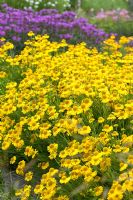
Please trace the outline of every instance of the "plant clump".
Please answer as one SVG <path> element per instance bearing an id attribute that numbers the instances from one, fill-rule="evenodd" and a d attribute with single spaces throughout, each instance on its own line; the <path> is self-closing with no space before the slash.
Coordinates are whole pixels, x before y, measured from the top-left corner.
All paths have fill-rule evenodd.
<path id="1" fill-rule="evenodd" d="M 22 177 L 26 182 L 22 188 L 15 190 L 15 195 L 22 200 L 26 200 L 34 196 L 39 199 L 44 200 L 94 199 L 121 200 L 133 199 L 133 157 L 132 153 L 133 149 L 133 139 L 132 130 L 133 118 L 132 82 L 133 73 L 132 69 L 133 65 L 133 48 L 125 46 L 132 38 L 121 37 L 117 43 L 114 36 L 104 41 L 103 52 L 98 52 L 97 48 L 88 49 L 85 43 L 81 43 L 76 45 L 68 44 L 64 39 L 60 42 L 50 42 L 47 35 L 36 35 L 32 32 L 28 32 L 29 39 L 25 43 L 25 48 L 18 55 L 14 56 L 9 55 L 9 51 L 13 48 L 12 44 L 2 39 L 2 44 L 0 47 L 0 140 L 0 151 L 8 156 L 7 162 L 8 162 L 11 170 L 15 170 L 18 175 Z"/>

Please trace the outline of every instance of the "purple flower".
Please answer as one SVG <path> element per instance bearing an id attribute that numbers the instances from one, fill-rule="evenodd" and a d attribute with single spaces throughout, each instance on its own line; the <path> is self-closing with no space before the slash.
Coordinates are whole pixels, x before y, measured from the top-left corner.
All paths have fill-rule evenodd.
<path id="1" fill-rule="evenodd" d="M 0 37 L 4 37 L 6 35 L 5 31 L 1 30 L 0 31 Z"/>
<path id="2" fill-rule="evenodd" d="M 14 35 L 12 38 L 13 41 L 17 42 L 21 41 L 21 37 L 17 36 Z"/>
<path id="3" fill-rule="evenodd" d="M 37 12 L 33 11 L 34 10 L 28 9 L 23 10 L 12 8 L 3 3 L 2 7 L 2 11 L 0 11 L 0 37 L 4 37 L 9 40 L 11 40 L 14 44 L 19 46 L 20 43 L 16 43 L 21 40 L 21 45 L 22 47 L 23 43 L 27 38 L 27 34 L 30 30 L 31 31 L 35 32 L 35 34 L 49 34 L 51 40 L 60 40 L 64 38 L 71 42 L 76 41 L 80 42 L 85 41 L 90 47 L 90 45 L 94 46 L 101 43 L 104 39 L 105 39 L 110 36 L 102 30 L 97 28 L 96 26 L 88 23 L 87 19 L 83 18 L 77 18 L 76 14 L 74 12 L 68 11 L 61 13 L 54 9 L 44 9 Z"/>
<path id="4" fill-rule="evenodd" d="M 61 34 L 59 35 L 60 39 L 66 39 L 66 40 L 74 38 L 73 37 L 73 35 L 69 34 Z"/>

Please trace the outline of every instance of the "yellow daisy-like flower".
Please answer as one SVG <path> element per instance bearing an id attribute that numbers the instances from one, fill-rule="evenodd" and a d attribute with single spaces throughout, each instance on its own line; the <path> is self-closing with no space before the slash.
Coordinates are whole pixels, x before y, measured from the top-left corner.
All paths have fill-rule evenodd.
<path id="1" fill-rule="evenodd" d="M 101 186 L 99 186 L 94 189 L 95 196 L 100 196 L 103 192 L 103 187 Z"/>
<path id="2" fill-rule="evenodd" d="M 16 156 L 13 156 L 10 160 L 10 164 L 14 164 L 16 160 Z"/>
<path id="3" fill-rule="evenodd" d="M 28 32 L 27 36 L 28 35 L 30 37 L 35 36 L 35 35 L 32 31 Z"/>
<path id="4" fill-rule="evenodd" d="M 5 78 L 7 74 L 5 72 L 1 71 L 0 74 L 0 78 Z"/>
<path id="5" fill-rule="evenodd" d="M 126 169 L 127 169 L 128 165 L 127 163 L 121 162 L 120 165 L 120 171 L 122 171 Z"/>
<path id="6" fill-rule="evenodd" d="M 133 155 L 129 155 L 128 158 L 128 163 L 131 165 L 133 165 Z"/>
<path id="7" fill-rule="evenodd" d="M 102 123 L 106 120 L 102 117 L 99 117 L 98 119 L 98 123 Z"/>
<path id="8" fill-rule="evenodd" d="M 29 171 L 31 172 L 26 173 L 25 176 L 25 181 L 29 181 L 32 180 L 33 174 L 33 172 Z"/>
<path id="9" fill-rule="evenodd" d="M 86 135 L 90 133 L 91 132 L 91 128 L 88 126 L 85 126 L 81 127 L 78 131 L 78 133 L 81 135 Z"/>

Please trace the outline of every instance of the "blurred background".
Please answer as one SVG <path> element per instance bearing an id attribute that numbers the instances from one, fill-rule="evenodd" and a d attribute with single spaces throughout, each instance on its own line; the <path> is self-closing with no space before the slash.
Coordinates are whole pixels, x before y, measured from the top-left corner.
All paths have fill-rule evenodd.
<path id="1" fill-rule="evenodd" d="M 79 8 L 84 10 L 86 12 L 92 9 L 96 10 L 94 11 L 98 11 L 101 9 L 107 10 L 114 9 L 128 9 L 133 10 L 133 0 L 95 0 L 0 0 L 0 3 L 7 3 L 7 4 L 16 8 L 21 8 L 30 7 L 36 9 L 41 9 L 45 7 L 50 8 L 56 8 L 61 10 L 62 11 L 68 9 L 75 9 L 73 10 L 79 9 Z"/>

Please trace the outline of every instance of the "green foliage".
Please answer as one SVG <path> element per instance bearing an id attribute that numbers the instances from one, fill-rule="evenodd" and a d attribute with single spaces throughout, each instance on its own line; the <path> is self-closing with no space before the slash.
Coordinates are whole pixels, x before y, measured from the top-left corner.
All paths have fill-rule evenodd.
<path id="1" fill-rule="evenodd" d="M 81 7 L 85 10 L 87 11 L 92 8 L 97 11 L 101 9 L 102 8 L 105 10 L 107 10 L 119 8 L 127 8 L 128 6 L 128 4 L 126 0 L 107 0 L 109 1 L 105 0 L 92 0 L 94 1 L 90 0 L 82 0 L 81 3 Z"/>
<path id="2" fill-rule="evenodd" d="M 34 1 L 26 0 L 0 0 L 0 4 L 5 3 L 6 3 L 10 6 L 16 8 L 22 9 L 26 7 L 31 7 L 36 10 L 40 10 L 44 8 L 54 8 L 60 10 L 58 11 L 63 11 L 68 8 L 70 7 L 70 3 L 69 0 L 48 0 L 50 1 L 44 0 L 32 0 Z"/>
<path id="3" fill-rule="evenodd" d="M 71 7 L 72 9 L 76 9 L 77 7 L 77 1 L 79 0 L 73 0 L 69 1 L 71 2 Z"/>
<path id="4" fill-rule="evenodd" d="M 39 10 L 43 8 L 54 8 L 62 12 L 63 11 L 69 8 L 70 7 L 70 3 L 69 0 L 54 0 L 46 1 L 48 0 L 44 0 L 40 1 L 40 3 L 38 4 L 38 8 L 37 9 Z"/>
<path id="5" fill-rule="evenodd" d="M 129 10 L 133 11 L 133 0 L 128 0 L 128 4 Z"/>
<path id="6" fill-rule="evenodd" d="M 29 4 L 24 0 L 0 0 L 0 4 L 5 3 L 6 3 L 10 6 L 14 7 L 15 8 L 23 8 L 28 6 Z"/>
<path id="7" fill-rule="evenodd" d="M 133 30 L 133 21 L 129 20 L 131 21 L 118 20 L 120 21 L 115 21 L 108 19 L 103 20 L 103 19 L 100 20 L 96 19 L 92 19 L 91 22 L 92 23 L 96 24 L 98 27 L 103 29 L 107 32 L 109 33 L 111 32 L 116 33 L 121 36 L 122 35 L 128 36 L 132 36 Z"/>
<path id="8" fill-rule="evenodd" d="M 48 0 L 43 0 L 39 2 L 38 0 L 34 0 L 32 4 L 34 6 L 31 6 L 31 5 L 30 0 L 0 0 L 0 4 L 2 3 L 6 3 L 10 6 L 17 8 L 21 8 L 28 7 L 30 6 L 34 8 L 35 9 L 39 10 L 45 7 L 48 8 L 55 8 L 61 11 L 64 11 L 65 9 L 69 9 L 69 6 L 65 6 L 67 5 L 67 1 L 65 0 L 52 0 L 46 1 Z M 87 11 L 92 8 L 96 11 L 100 10 L 102 8 L 105 10 L 120 8 L 129 8 L 133 9 L 133 2 L 132 0 L 128 0 L 128 2 L 125 0 L 109 0 L 111 1 L 103 0 L 81 0 L 81 9 L 84 9 L 82 10 Z M 79 0 L 70 0 L 71 9 L 77 9 L 78 1 Z M 35 3 L 38 2 L 38 7 L 36 7 Z M 55 7 L 54 5 L 55 3 Z"/>

